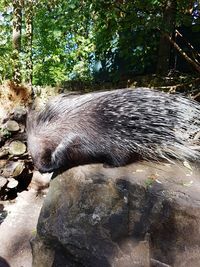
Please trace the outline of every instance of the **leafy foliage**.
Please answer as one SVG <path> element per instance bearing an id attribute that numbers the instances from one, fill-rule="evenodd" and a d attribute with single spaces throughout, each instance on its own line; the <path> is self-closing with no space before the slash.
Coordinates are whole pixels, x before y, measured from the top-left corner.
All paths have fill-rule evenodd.
<path id="1" fill-rule="evenodd" d="M 11 69 L 12 63 L 11 56 L 12 50 L 12 46 L 11 37 L 12 33 L 11 20 L 12 9 L 9 3 L 3 2 L 1 2 L 0 5 L 0 82 L 11 77 L 12 73 L 12 67 Z"/>
<path id="2" fill-rule="evenodd" d="M 155 71 L 157 59 L 160 31 L 166 27 L 163 21 L 163 11 L 167 1 L 165 0 L 146 0 L 142 1 L 136 0 L 132 1 L 118 0 L 71 0 L 67 1 L 57 0 L 42 0 L 40 1 L 33 1 L 34 6 L 33 35 L 33 83 L 40 85 L 46 84 L 53 85 L 69 80 L 95 80 L 99 81 L 118 80 L 130 77 L 135 74 L 151 73 Z M 11 78 L 12 70 L 10 61 L 12 50 L 11 36 L 12 32 L 12 10 L 9 3 L 4 2 L 0 4 L 0 66 L 1 80 Z M 177 8 L 176 25 L 192 25 L 194 19 L 190 11 L 195 1 L 185 1 L 177 1 Z M 21 72 L 26 72 L 26 68 L 23 64 L 25 57 L 25 41 L 23 41 L 23 48 L 21 54 L 23 68 Z M 198 22 L 196 20 L 195 27 L 199 33 Z"/>

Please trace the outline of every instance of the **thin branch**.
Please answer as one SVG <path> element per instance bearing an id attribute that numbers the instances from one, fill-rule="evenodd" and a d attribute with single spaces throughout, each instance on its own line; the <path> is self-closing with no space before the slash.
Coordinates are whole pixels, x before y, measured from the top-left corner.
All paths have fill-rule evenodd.
<path id="1" fill-rule="evenodd" d="M 189 57 L 181 48 L 169 35 L 170 34 L 165 33 L 164 35 L 165 37 L 173 46 L 186 61 L 199 73 L 200 73 L 200 65 L 198 64 Z"/>
<path id="2" fill-rule="evenodd" d="M 196 55 L 199 57 L 200 57 L 200 53 L 197 52 L 199 51 L 196 51 L 193 45 L 185 39 L 183 35 L 177 30 L 175 30 L 176 34 L 180 36 L 183 40 L 194 53 Z M 199 64 L 198 60 L 194 57 L 194 60 Z"/>

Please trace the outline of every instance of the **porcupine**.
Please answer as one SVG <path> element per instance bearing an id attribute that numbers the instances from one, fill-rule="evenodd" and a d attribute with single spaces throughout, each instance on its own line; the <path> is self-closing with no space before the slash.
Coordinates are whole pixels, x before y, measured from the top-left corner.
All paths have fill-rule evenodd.
<path id="1" fill-rule="evenodd" d="M 44 109 L 34 116 L 30 114 L 27 121 L 27 135 L 28 147 L 33 159 L 35 166 L 42 172 L 50 172 L 60 168 L 67 169 L 77 165 L 97 162 L 116 167 L 125 165 L 132 162 L 136 159 L 141 158 L 149 160 L 176 160 L 185 161 L 183 160 L 195 161 L 200 159 L 200 152 L 196 143 L 195 136 L 199 132 L 200 122 L 200 105 L 196 102 L 179 95 L 173 95 L 145 88 L 139 88 L 135 89 L 120 89 L 111 91 L 90 93 L 83 95 L 67 96 L 63 94 L 56 97 L 48 103 Z"/>

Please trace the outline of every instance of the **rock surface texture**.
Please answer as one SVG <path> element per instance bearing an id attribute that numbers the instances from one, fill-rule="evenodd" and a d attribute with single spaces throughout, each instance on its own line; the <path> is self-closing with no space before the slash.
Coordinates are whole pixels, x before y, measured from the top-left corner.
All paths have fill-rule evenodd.
<path id="1" fill-rule="evenodd" d="M 101 165 L 88 165 L 76 167 L 61 174 L 54 175 L 50 185 L 50 189 L 46 198 L 39 218 L 36 238 L 32 241 L 33 261 L 33 267 L 77 267 L 81 266 L 88 267 L 162 267 L 166 266 L 181 267 L 186 266 L 195 267 L 200 266 L 200 172 L 196 170 L 191 170 L 190 166 L 172 166 L 168 164 L 157 164 L 142 162 L 119 168 L 105 168 Z"/>

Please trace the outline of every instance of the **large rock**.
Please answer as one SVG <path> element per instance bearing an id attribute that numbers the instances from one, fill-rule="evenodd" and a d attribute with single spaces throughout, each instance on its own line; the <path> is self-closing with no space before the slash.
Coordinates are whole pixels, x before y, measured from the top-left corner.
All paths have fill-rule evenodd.
<path id="1" fill-rule="evenodd" d="M 89 165 L 77 167 L 55 176 L 50 185 L 50 189 L 45 201 L 39 218 L 36 238 L 32 242 L 34 267 L 65 267 L 69 266 L 102 267 L 135 267 L 168 266 L 181 267 L 186 266 L 195 267 L 200 266 L 200 183 L 198 179 L 198 172 L 193 172 L 189 167 L 151 164 L 144 162 L 118 168 L 105 168 L 101 165 Z"/>

